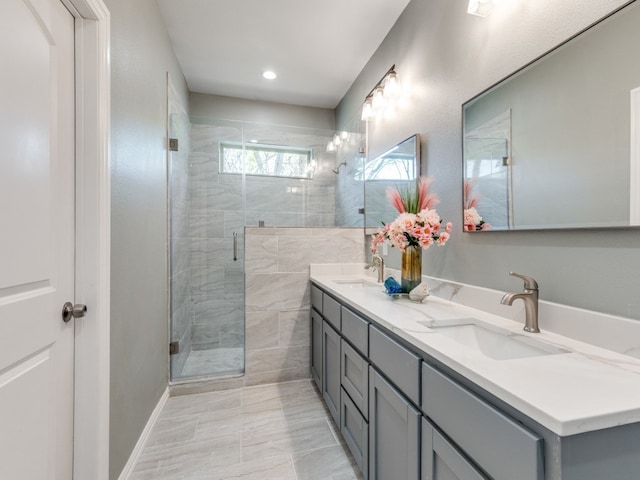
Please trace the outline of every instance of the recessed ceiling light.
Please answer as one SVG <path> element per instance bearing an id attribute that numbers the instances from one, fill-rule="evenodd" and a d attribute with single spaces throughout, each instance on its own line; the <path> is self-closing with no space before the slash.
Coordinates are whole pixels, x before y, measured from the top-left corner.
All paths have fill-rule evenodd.
<path id="1" fill-rule="evenodd" d="M 272 80 L 276 78 L 277 76 L 275 72 L 268 70 L 266 71 L 264 71 L 262 75 L 265 79 Z"/>

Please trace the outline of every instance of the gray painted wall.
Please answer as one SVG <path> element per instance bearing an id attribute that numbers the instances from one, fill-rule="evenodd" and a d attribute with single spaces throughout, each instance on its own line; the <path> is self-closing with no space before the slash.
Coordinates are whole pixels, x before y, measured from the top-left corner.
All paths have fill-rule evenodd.
<path id="1" fill-rule="evenodd" d="M 105 0 L 111 14 L 112 119 L 111 144 L 112 195 L 111 330 L 110 478 L 117 478 L 130 455 L 151 413 L 167 385 L 168 314 L 167 269 L 166 112 L 167 108 L 166 75 L 168 70 L 186 106 L 188 100 L 186 86 L 154 0 Z"/>
<path id="2" fill-rule="evenodd" d="M 422 135 L 422 171 L 436 178 L 432 188 L 439 193 L 441 200 L 438 210 L 442 217 L 455 222 L 455 235 L 445 247 L 428 249 L 423 257 L 424 273 L 461 282 L 509 291 L 521 289 L 522 283 L 507 276 L 510 270 L 534 276 L 539 281 L 542 299 L 599 311 L 640 319 L 640 297 L 637 293 L 640 267 L 640 230 L 503 232 L 465 234 L 461 233 L 462 186 L 461 104 L 624 3 L 624 0 L 568 0 L 561 2 L 550 0 L 503 2 L 490 17 L 480 18 L 465 14 L 467 1 L 433 0 L 413 0 L 338 106 L 336 123 L 338 128 L 350 122 L 365 96 L 389 67 L 395 63 L 403 86 L 409 90 L 409 100 L 394 120 L 371 124 L 371 150 L 386 148 L 416 132 Z M 398 255 L 395 251 L 389 261 L 397 264 Z"/>
<path id="3" fill-rule="evenodd" d="M 206 122 L 208 120 L 232 120 L 265 124 L 315 128 L 330 130 L 335 130 L 335 110 L 281 104 L 197 93 L 191 93 L 189 109 L 194 123 Z"/>

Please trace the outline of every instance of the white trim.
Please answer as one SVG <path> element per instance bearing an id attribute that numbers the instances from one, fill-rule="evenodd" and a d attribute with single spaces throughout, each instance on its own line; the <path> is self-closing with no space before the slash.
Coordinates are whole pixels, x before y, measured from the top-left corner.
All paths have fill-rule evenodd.
<path id="1" fill-rule="evenodd" d="M 640 87 L 631 90 L 630 111 L 631 111 L 630 128 L 630 138 L 631 142 L 630 149 L 630 225 L 640 225 Z"/>
<path id="2" fill-rule="evenodd" d="M 151 432 L 159 417 L 169 397 L 169 388 L 168 385 L 150 416 L 147 423 L 140 436 L 128 460 L 118 478 L 120 480 L 127 480 L 132 473 L 138 459 L 149 437 Z"/>
<path id="3" fill-rule="evenodd" d="M 110 69 L 109 65 L 110 19 L 108 10 L 102 0 L 62 0 L 75 17 L 76 57 L 76 268 L 75 302 L 86 304 L 88 308 L 87 316 L 75 323 L 74 459 L 74 479 L 108 480 L 109 476 L 110 317 L 110 179 L 109 156 L 110 108 Z"/>

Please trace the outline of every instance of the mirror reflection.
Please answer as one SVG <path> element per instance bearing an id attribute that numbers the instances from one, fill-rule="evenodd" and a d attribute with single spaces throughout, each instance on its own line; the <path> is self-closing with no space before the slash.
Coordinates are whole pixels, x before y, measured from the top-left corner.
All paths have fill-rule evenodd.
<path id="1" fill-rule="evenodd" d="M 358 175 L 365 186 L 365 228 L 373 230 L 381 226 L 382 222 L 386 223 L 391 221 L 397 216 L 397 212 L 387 199 L 386 192 L 389 187 L 401 187 L 409 183 L 413 183 L 420 176 L 420 136 L 416 134 L 399 143 L 380 155 L 367 160 Z"/>
<path id="2" fill-rule="evenodd" d="M 466 220 L 484 222 L 465 229 L 469 231 L 482 230 L 485 222 L 494 230 L 640 226 L 640 62 L 635 61 L 640 40 L 640 3 L 633 2 L 463 105 L 463 160 L 465 196 L 465 214 L 471 212 L 470 205 L 474 204 L 478 216 Z"/>

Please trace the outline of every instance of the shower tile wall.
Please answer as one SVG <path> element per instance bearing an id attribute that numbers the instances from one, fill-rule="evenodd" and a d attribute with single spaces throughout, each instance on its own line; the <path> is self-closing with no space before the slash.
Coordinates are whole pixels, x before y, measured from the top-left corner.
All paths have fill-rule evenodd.
<path id="1" fill-rule="evenodd" d="M 180 349 L 179 354 L 170 356 L 172 378 L 182 370 L 191 350 L 192 322 L 192 304 L 190 296 L 191 268 L 190 212 L 191 208 L 189 164 L 190 136 L 190 122 L 185 110 L 179 102 L 179 98 L 170 84 L 169 93 L 169 128 L 170 136 L 179 140 L 179 151 L 171 152 L 169 157 L 170 223 L 170 283 L 171 341 L 179 341 Z"/>
<path id="2" fill-rule="evenodd" d="M 219 348 L 240 348 L 244 346 L 244 278 L 243 274 L 244 254 L 244 225 L 256 225 L 262 220 L 266 226 L 335 226 L 335 175 L 330 171 L 335 165 L 335 155 L 324 152 L 330 137 L 283 128 L 220 122 L 220 125 L 193 124 L 191 128 L 191 206 L 189 232 L 191 239 L 191 294 L 193 302 L 193 313 L 191 329 L 191 346 L 193 350 L 205 350 Z M 296 146 L 313 146 L 318 165 L 313 180 L 246 176 L 246 203 L 243 204 L 243 192 L 242 175 L 221 174 L 219 170 L 219 141 L 239 142 L 257 137 L 260 143 Z M 233 258 L 233 232 L 238 232 L 237 262 Z"/>
<path id="3" fill-rule="evenodd" d="M 245 385 L 251 385 L 308 378 L 310 374 L 310 306 L 309 263 L 362 263 L 366 261 L 363 228 L 246 228 L 246 348 Z"/>
<path id="4" fill-rule="evenodd" d="M 204 126 L 193 124 L 191 131 L 192 135 L 190 176 L 191 180 L 191 208 L 189 226 L 191 241 L 191 297 L 193 304 L 193 312 L 191 332 L 192 350 L 205 350 L 219 348 L 240 348 L 244 346 L 244 304 L 242 267 L 243 251 L 240 234 L 237 261 L 233 257 L 233 232 L 241 234 L 243 226 L 243 206 L 241 177 L 233 175 L 220 175 L 218 168 L 218 142 L 222 140 L 238 142 L 242 140 L 242 130 L 236 126 Z M 207 374 L 216 372 L 201 372 Z"/>

